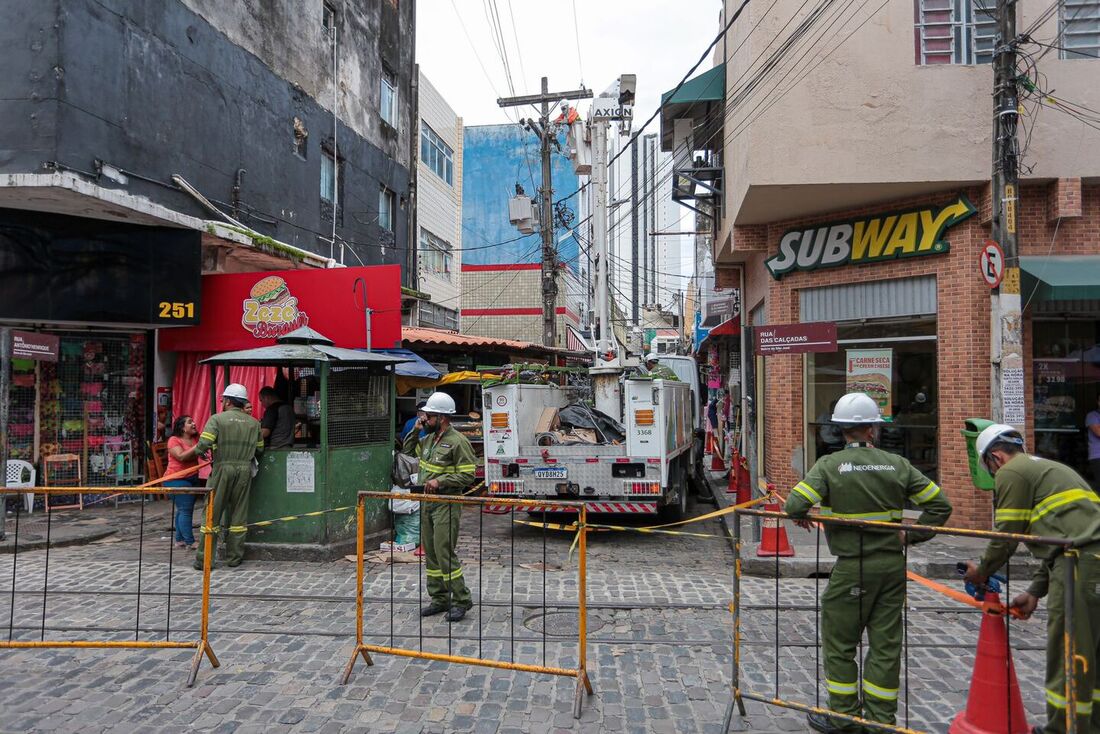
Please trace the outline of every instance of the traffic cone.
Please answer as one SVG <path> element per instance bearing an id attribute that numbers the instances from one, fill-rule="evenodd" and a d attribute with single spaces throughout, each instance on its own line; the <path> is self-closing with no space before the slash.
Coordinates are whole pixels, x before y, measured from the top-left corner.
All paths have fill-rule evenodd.
<path id="1" fill-rule="evenodd" d="M 735 447 L 731 452 L 730 469 L 728 475 L 727 494 L 732 494 L 736 493 L 740 475 L 741 473 L 740 458 L 738 450 Z"/>
<path id="2" fill-rule="evenodd" d="M 949 729 L 949 734 L 1028 734 L 1031 730 L 1028 725 L 1008 642 L 1005 617 L 986 613 L 982 618 L 966 710 L 958 714 Z M 987 606 L 1001 607 L 998 593 L 987 591 L 985 598 Z"/>
<path id="3" fill-rule="evenodd" d="M 712 454 L 711 469 L 712 472 L 725 472 L 726 468 L 723 461 L 721 453 L 717 450 L 717 446 L 716 449 Z"/>
<path id="4" fill-rule="evenodd" d="M 735 493 L 735 504 L 742 504 L 751 500 L 751 486 L 750 475 L 747 458 L 734 451 L 731 461 L 731 468 L 727 493 Z"/>
<path id="5" fill-rule="evenodd" d="M 757 556 L 764 557 L 790 557 L 796 555 L 789 541 L 785 527 L 781 518 L 764 517 L 762 521 L 762 535 L 760 544 L 757 550 Z M 778 502 L 767 502 L 762 506 L 765 512 L 781 512 L 782 509 Z"/>

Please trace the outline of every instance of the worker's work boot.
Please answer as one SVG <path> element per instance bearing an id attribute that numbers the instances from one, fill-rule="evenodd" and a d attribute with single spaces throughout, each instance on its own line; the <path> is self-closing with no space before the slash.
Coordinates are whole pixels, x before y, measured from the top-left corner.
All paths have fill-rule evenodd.
<path id="1" fill-rule="evenodd" d="M 841 734 L 846 731 L 838 727 L 831 718 L 823 714 L 817 713 L 809 713 L 807 716 L 807 722 L 811 728 L 823 734 Z"/>
<path id="2" fill-rule="evenodd" d="M 433 601 L 431 604 L 422 608 L 420 613 L 422 617 L 434 616 L 435 615 L 440 614 L 448 610 L 448 608 L 445 604 L 441 604 Z"/>
<path id="3" fill-rule="evenodd" d="M 446 618 L 448 622 L 457 622 L 463 619 L 466 614 L 466 608 L 455 606 L 448 611 Z"/>

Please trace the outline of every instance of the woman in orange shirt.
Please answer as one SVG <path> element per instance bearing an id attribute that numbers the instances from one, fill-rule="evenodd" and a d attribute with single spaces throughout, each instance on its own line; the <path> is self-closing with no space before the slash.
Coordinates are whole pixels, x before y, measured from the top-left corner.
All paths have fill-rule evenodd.
<path id="1" fill-rule="evenodd" d="M 198 429 L 191 416 L 183 415 L 174 420 L 172 434 L 167 443 L 168 459 L 166 473 L 170 474 L 194 467 L 198 464 L 198 457 L 182 462 L 179 457 L 194 446 L 198 437 Z M 172 498 L 175 506 L 174 539 L 177 547 L 195 549 L 196 545 L 192 527 L 193 523 L 193 512 L 197 497 L 192 494 L 173 494 Z M 196 475 L 188 477 L 164 482 L 165 487 L 196 487 Z"/>

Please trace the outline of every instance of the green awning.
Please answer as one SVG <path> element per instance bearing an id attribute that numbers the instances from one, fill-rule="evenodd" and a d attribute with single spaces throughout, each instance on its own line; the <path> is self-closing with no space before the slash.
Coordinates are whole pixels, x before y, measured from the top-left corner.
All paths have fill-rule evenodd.
<path id="1" fill-rule="evenodd" d="M 1059 301 L 1100 299 L 1100 255 L 1067 255 L 1063 256 L 1023 256 L 1019 258 L 1022 278 L 1022 296 L 1025 301 L 1032 300 Z"/>
<path id="2" fill-rule="evenodd" d="M 691 104 L 705 102 L 715 102 L 723 99 L 725 94 L 725 65 L 719 65 L 684 83 L 674 94 L 671 90 L 663 94 L 661 100 L 662 105 L 671 104 Z"/>

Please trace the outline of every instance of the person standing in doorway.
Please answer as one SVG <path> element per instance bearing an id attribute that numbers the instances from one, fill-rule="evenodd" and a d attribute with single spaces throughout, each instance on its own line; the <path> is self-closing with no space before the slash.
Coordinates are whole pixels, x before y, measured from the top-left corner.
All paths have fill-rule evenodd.
<path id="1" fill-rule="evenodd" d="M 1085 423 L 1087 432 L 1089 469 L 1093 483 L 1093 489 L 1100 489 L 1100 393 L 1097 394 L 1096 408 L 1087 414 Z"/>
<path id="2" fill-rule="evenodd" d="M 194 456 L 186 461 L 181 461 L 180 457 L 194 447 L 197 441 L 198 429 L 190 415 L 178 416 L 173 424 L 171 435 L 167 442 L 168 458 L 166 472 L 169 475 L 196 467 L 198 463 L 198 457 Z M 193 494 L 172 494 L 172 500 L 175 508 L 174 519 L 174 540 L 176 547 L 192 549 L 196 548 L 193 532 L 193 512 L 197 497 Z M 189 476 L 164 482 L 164 487 L 187 488 L 197 486 L 197 476 Z"/>
<path id="3" fill-rule="evenodd" d="M 459 495 L 474 482 L 477 460 L 469 440 L 450 426 L 450 417 L 456 413 L 454 398 L 442 392 L 434 392 L 423 406 L 424 418 L 418 419 L 416 426 L 403 440 L 403 453 L 419 457 L 418 477 L 426 493 Z M 432 602 L 421 610 L 421 616 L 430 616 L 446 612 L 448 622 L 461 621 L 472 604 L 470 592 L 464 580 L 462 567 L 456 551 L 462 505 L 439 501 L 427 502 L 421 514 L 421 535 L 425 558 L 427 585 Z M 427 432 L 422 439 L 419 432 L 422 427 Z"/>
<path id="4" fill-rule="evenodd" d="M 188 460 L 211 449 L 216 445 L 213 461 L 213 470 L 207 486 L 213 490 L 213 528 L 203 527 L 201 532 L 217 534 L 224 515 L 229 523 L 226 544 L 227 567 L 237 567 L 243 562 L 249 494 L 252 478 L 252 460 L 259 457 L 265 451 L 259 421 L 244 412 L 244 407 L 248 402 L 247 390 L 243 385 L 235 383 L 227 386 L 223 392 L 222 411 L 209 418 L 195 446 L 181 455 L 181 460 Z M 197 551 L 194 568 L 202 571 L 204 549 L 201 544 Z"/>

